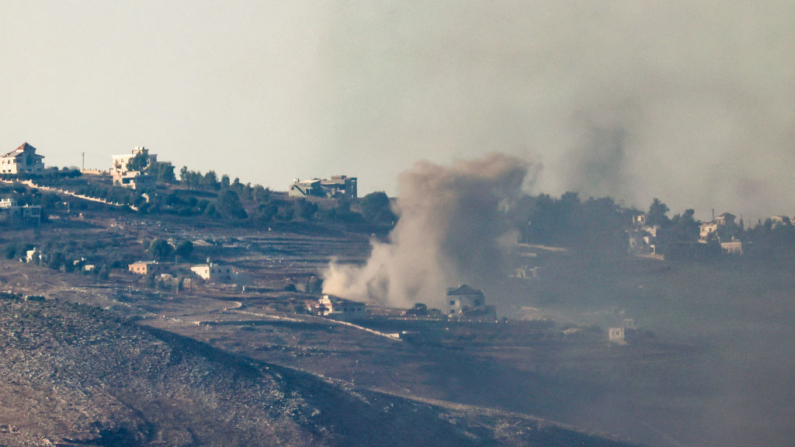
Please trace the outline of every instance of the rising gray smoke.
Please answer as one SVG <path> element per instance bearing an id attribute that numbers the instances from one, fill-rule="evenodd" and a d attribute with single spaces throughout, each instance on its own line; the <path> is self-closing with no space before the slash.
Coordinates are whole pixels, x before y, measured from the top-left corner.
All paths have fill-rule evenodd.
<path id="1" fill-rule="evenodd" d="M 407 160 L 426 158 L 439 163 L 456 156 L 476 157 L 486 148 L 525 157 L 540 156 L 545 168 L 537 190 L 556 195 L 573 189 L 585 196 L 608 194 L 644 209 L 658 196 L 676 212 L 695 207 L 698 218 L 709 218 L 710 208 L 747 215 L 791 214 L 795 206 L 793 169 L 795 165 L 795 112 L 795 35 L 792 31 L 795 9 L 791 0 L 770 0 L 762 4 L 709 0 L 652 2 L 559 0 L 482 2 L 444 0 L 420 5 L 412 2 L 342 2 L 329 9 L 320 67 L 327 93 L 317 123 L 333 114 L 326 143 L 343 149 L 352 158 L 369 160 L 388 175 Z M 374 189 L 391 189 L 392 174 L 368 181 Z M 338 155 L 331 152 L 320 164 L 334 163 Z M 375 144 L 381 150 L 379 158 L 369 156 Z"/>
<path id="2" fill-rule="evenodd" d="M 483 284 L 501 272 L 507 241 L 511 240 L 502 213 L 521 190 L 530 168 L 528 164 L 514 157 L 498 154 L 493 154 L 481 159 L 457 162 L 448 168 L 427 162 L 418 162 L 412 170 L 402 173 L 399 179 L 400 191 L 396 211 L 400 218 L 386 243 L 373 241 L 371 256 L 364 267 L 331 264 L 324 280 L 324 292 L 362 301 L 375 301 L 400 306 L 408 306 L 417 301 L 436 306 L 441 303 L 446 288 L 460 283 Z"/>

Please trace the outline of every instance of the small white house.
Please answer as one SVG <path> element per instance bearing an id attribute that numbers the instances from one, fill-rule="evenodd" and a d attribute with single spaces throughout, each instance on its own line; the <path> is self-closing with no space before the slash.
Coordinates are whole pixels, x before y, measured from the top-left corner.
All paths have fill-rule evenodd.
<path id="1" fill-rule="evenodd" d="M 306 301 L 306 307 L 308 312 L 315 315 L 324 316 L 346 320 L 355 319 L 366 318 L 366 304 L 345 299 L 332 295 L 323 295 L 323 297 L 316 301 Z"/>
<path id="2" fill-rule="evenodd" d="M 615 343 L 622 344 L 626 343 L 625 338 L 625 327 L 610 327 L 608 333 L 609 337 L 609 341 Z"/>
<path id="3" fill-rule="evenodd" d="M 153 274 L 159 270 L 160 266 L 157 261 L 139 261 L 129 265 L 128 268 L 129 271 L 135 274 L 147 276 Z"/>

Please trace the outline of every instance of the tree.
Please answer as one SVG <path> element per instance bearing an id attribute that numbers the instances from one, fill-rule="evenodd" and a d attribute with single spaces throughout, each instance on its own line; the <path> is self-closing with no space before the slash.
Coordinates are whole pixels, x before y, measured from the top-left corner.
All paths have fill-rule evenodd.
<path id="1" fill-rule="evenodd" d="M 367 222 L 380 223 L 390 223 L 394 221 L 396 217 L 391 208 L 391 204 L 389 198 L 385 192 L 374 192 L 366 195 L 360 202 L 362 214 Z"/>
<path id="2" fill-rule="evenodd" d="M 700 222 L 694 219 L 694 209 L 687 209 L 682 215 L 676 214 L 671 220 L 671 225 L 673 229 L 671 240 L 676 241 L 687 241 L 694 242 L 699 238 L 700 228 Z"/>
<path id="3" fill-rule="evenodd" d="M 188 259 L 194 250 L 194 246 L 190 240 L 186 240 L 178 244 L 175 250 L 175 254 L 185 259 Z"/>
<path id="4" fill-rule="evenodd" d="M 127 170 L 132 171 L 142 171 L 149 166 L 149 160 L 148 151 L 141 151 L 129 160 L 127 164 Z"/>
<path id="5" fill-rule="evenodd" d="M 658 198 L 654 198 L 646 217 L 646 223 L 651 226 L 658 225 L 661 227 L 666 227 L 670 226 L 671 222 L 667 215 L 669 208 L 662 202 Z"/>
<path id="6" fill-rule="evenodd" d="M 5 251 L 5 255 L 7 259 L 13 259 L 16 255 L 19 248 L 18 248 L 16 243 L 15 242 L 11 242 L 6 245 Z"/>
<path id="7" fill-rule="evenodd" d="M 174 251 L 173 247 L 165 240 L 158 238 L 151 242 L 148 250 L 151 255 L 157 259 L 166 259 L 171 257 Z"/>
<path id="8" fill-rule="evenodd" d="M 160 183 L 176 183 L 176 178 L 174 172 L 174 167 L 171 163 L 167 162 L 159 162 L 157 163 L 151 163 L 144 171 L 149 175 L 155 177 L 156 181 Z"/>
<path id="9" fill-rule="evenodd" d="M 258 206 L 255 217 L 256 221 L 264 223 L 270 222 L 278 213 L 278 206 L 272 203 L 268 203 L 266 204 L 262 204 Z"/>
<path id="10" fill-rule="evenodd" d="M 302 219 L 307 220 L 312 220 L 318 209 L 317 205 L 301 197 L 296 203 L 296 207 L 298 214 Z"/>
<path id="11" fill-rule="evenodd" d="M 245 219 L 248 217 L 246 212 L 242 205 L 237 193 L 229 189 L 225 189 L 219 193 L 216 202 L 216 209 L 224 218 Z"/>
<path id="12" fill-rule="evenodd" d="M 252 193 L 253 200 L 259 203 L 267 203 L 270 199 L 270 190 L 259 185 L 255 185 L 253 188 Z"/>
<path id="13" fill-rule="evenodd" d="M 206 190 L 218 190 L 220 186 L 218 182 L 216 173 L 211 170 L 204 175 L 202 179 L 201 186 Z"/>
<path id="14" fill-rule="evenodd" d="M 64 265 L 65 261 L 64 255 L 60 252 L 56 252 L 51 255 L 47 264 L 49 268 L 54 270 L 58 270 Z"/>

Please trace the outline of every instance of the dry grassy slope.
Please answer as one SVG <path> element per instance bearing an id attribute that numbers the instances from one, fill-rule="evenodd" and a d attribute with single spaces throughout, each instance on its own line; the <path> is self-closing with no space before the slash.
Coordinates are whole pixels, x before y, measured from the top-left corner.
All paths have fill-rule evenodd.
<path id="1" fill-rule="evenodd" d="M 579 445 L 612 446 L 621 444 L 552 426 L 543 426 L 533 420 L 518 416 L 436 406 L 344 386 L 301 373 L 235 357 L 201 343 L 167 332 L 138 326 L 119 320 L 96 308 L 52 301 L 43 303 L 1 299 L 0 312 L 0 445 L 137 445 L 211 445 L 215 446 L 298 445 Z"/>

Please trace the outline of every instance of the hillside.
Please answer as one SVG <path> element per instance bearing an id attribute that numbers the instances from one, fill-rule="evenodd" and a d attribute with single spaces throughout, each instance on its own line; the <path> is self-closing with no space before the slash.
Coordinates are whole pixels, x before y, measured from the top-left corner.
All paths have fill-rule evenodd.
<path id="1" fill-rule="evenodd" d="M 165 331 L 134 325 L 93 307 L 50 301 L 45 302 L 23 301 L 7 294 L 0 302 L 0 343 L 2 347 L 0 394 L 0 444 L 12 446 L 33 445 L 224 445 L 228 446 L 261 445 L 509 445 L 542 446 L 584 444 L 599 446 L 618 446 L 623 444 L 590 436 L 519 415 L 460 407 L 443 407 L 360 389 L 350 385 L 228 354 L 209 346 Z"/>

